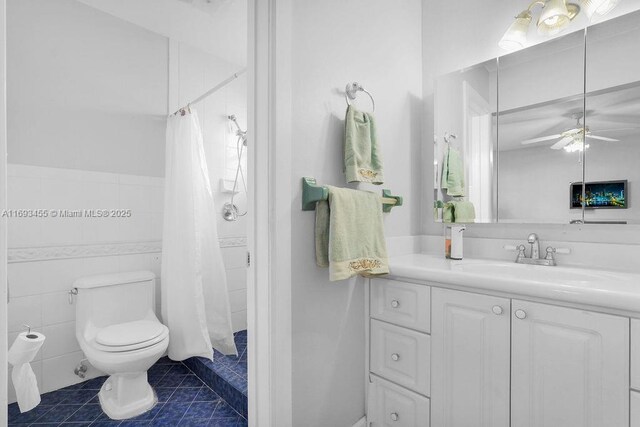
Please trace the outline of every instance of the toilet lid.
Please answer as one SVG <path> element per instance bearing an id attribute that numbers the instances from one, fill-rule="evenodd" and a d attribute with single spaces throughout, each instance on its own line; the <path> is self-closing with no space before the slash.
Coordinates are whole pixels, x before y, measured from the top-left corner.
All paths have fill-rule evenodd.
<path id="1" fill-rule="evenodd" d="M 96 343 L 104 346 L 113 347 L 120 347 L 143 343 L 154 339 L 161 335 L 167 329 L 160 322 L 145 320 L 136 321 L 117 324 L 106 327 L 98 332 L 96 336 Z"/>

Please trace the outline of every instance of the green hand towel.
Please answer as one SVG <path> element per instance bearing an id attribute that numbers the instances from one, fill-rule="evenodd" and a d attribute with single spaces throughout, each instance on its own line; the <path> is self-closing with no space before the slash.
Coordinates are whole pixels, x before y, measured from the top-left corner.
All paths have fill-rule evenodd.
<path id="1" fill-rule="evenodd" d="M 329 200 L 318 202 L 316 208 L 316 223 L 315 227 L 316 259 L 317 265 L 321 267 L 329 267 L 330 280 L 334 281 L 347 279 L 356 275 L 371 276 L 389 273 L 387 252 L 382 217 L 382 209 L 380 199 L 375 193 L 334 187 L 329 186 Z"/>
<path id="2" fill-rule="evenodd" d="M 356 110 L 352 105 L 347 108 L 345 123 L 345 133 L 344 162 L 346 178 L 347 182 L 366 182 L 378 185 L 384 183 L 382 161 L 378 144 L 375 122 L 374 118 L 372 114 Z"/>
<path id="3" fill-rule="evenodd" d="M 475 223 L 475 209 L 473 203 L 466 201 L 459 201 L 454 203 L 454 222 L 459 223 Z"/>
<path id="4" fill-rule="evenodd" d="M 465 196 L 464 167 L 463 163 L 459 153 L 456 149 L 449 147 L 445 155 L 441 181 L 441 186 L 442 190 L 446 190 L 449 196 Z"/>

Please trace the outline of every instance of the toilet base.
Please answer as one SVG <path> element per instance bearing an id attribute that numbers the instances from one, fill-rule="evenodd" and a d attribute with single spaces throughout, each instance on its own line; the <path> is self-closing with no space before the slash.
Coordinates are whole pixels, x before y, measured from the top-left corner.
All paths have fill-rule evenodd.
<path id="1" fill-rule="evenodd" d="M 147 380 L 147 371 L 139 373 L 115 374 L 110 376 L 103 385 L 98 395 L 102 409 L 106 415 L 115 420 L 121 420 L 131 418 L 139 415 L 153 408 L 157 402 L 157 396 Z"/>

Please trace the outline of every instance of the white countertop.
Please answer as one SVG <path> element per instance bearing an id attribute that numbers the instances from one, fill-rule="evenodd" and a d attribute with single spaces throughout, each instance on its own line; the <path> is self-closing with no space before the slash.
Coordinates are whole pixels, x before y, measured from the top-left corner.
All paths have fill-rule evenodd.
<path id="1" fill-rule="evenodd" d="M 435 282 L 467 288 L 471 291 L 488 291 L 508 294 L 517 297 L 529 297 L 557 302 L 562 302 L 640 314 L 640 274 L 558 266 L 553 267 L 526 265 L 503 261 L 478 259 L 448 260 L 443 257 L 426 254 L 413 254 L 389 258 L 390 276 L 427 282 Z"/>

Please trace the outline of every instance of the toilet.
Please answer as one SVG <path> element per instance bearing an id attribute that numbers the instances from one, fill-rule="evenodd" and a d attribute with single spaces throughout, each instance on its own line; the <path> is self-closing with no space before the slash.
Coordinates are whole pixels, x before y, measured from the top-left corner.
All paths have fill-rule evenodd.
<path id="1" fill-rule="evenodd" d="M 88 361 L 97 369 L 109 375 L 99 393 L 99 400 L 103 410 L 111 419 L 119 420 L 134 417 L 151 409 L 157 402 L 157 396 L 147 380 L 147 371 L 167 350 L 169 339 L 169 329 L 159 321 L 154 312 L 155 302 L 155 275 L 148 271 L 133 272 L 85 277 L 78 279 L 74 284 L 73 294 L 77 292 L 76 321 L 76 337 Z"/>

